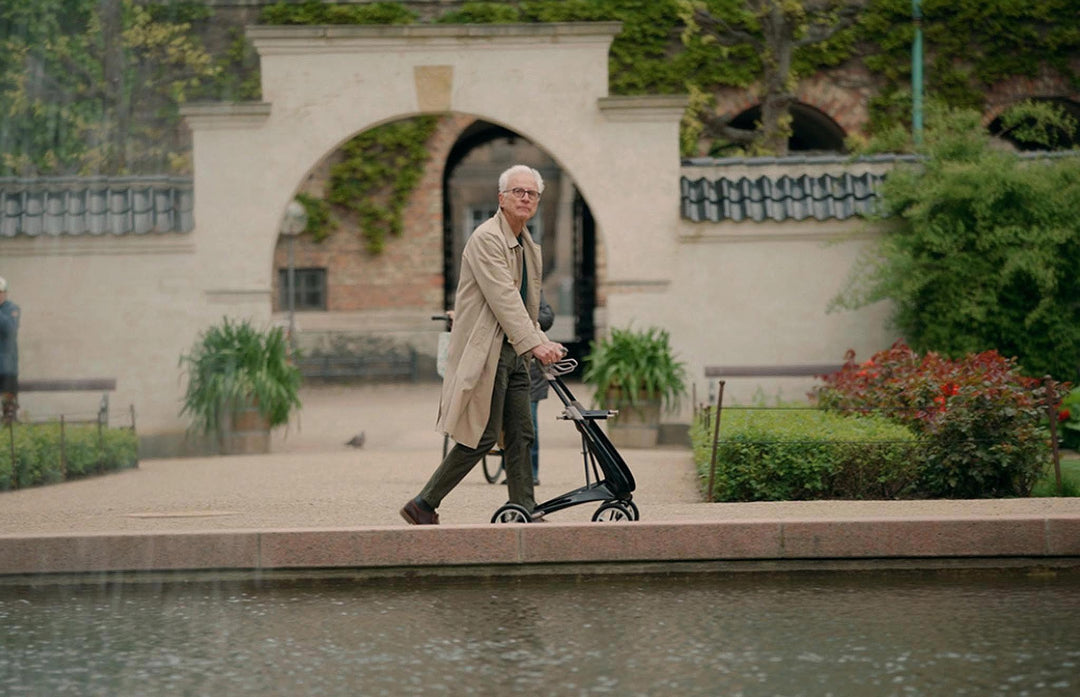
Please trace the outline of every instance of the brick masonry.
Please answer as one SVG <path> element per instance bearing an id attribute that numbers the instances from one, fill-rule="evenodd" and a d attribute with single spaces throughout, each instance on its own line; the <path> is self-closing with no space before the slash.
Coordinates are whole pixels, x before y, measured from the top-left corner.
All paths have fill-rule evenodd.
<path id="1" fill-rule="evenodd" d="M 388 236 L 382 253 L 373 254 L 367 250 L 354 216 L 335 211 L 340 227 L 322 242 L 316 242 L 308 235 L 301 235 L 295 242 L 295 268 L 327 268 L 327 311 L 334 312 L 398 309 L 428 309 L 441 312 L 443 301 L 443 212 L 442 180 L 447 156 L 460 134 L 474 119 L 463 115 L 452 115 L 440 119 L 437 130 L 428 142 L 430 156 L 421 181 L 403 212 L 403 229 L 400 237 Z M 304 191 L 319 195 L 323 193 L 335 155 L 331 155 L 317 167 L 303 187 Z M 288 250 L 286 240 L 281 240 L 275 252 L 274 264 L 276 269 L 287 269 Z M 278 277 L 274 274 L 274 310 L 280 312 Z"/>

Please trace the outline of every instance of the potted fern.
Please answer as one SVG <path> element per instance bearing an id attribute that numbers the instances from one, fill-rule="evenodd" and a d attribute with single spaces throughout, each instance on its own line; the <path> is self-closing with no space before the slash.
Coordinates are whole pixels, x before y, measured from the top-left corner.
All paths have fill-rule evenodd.
<path id="1" fill-rule="evenodd" d="M 655 447 L 658 439 L 661 411 L 675 411 L 686 388 L 687 377 L 684 363 L 675 360 L 667 331 L 653 327 L 645 330 L 613 328 L 605 338 L 592 342 L 590 355 L 585 358 L 586 367 L 583 377 L 584 382 L 592 387 L 595 401 L 601 408 L 618 410 L 619 414 L 610 421 L 609 434 L 614 445 L 632 447 Z"/>
<path id="2" fill-rule="evenodd" d="M 180 364 L 188 379 L 180 414 L 192 417 L 194 430 L 208 436 L 217 437 L 220 450 L 225 454 L 268 452 L 270 429 L 287 423 L 294 408 L 300 407 L 299 390 L 301 379 L 283 330 L 279 326 L 261 332 L 247 320 L 234 321 L 224 318 L 223 323 L 209 328 L 201 334 L 190 352 L 181 356 Z"/>

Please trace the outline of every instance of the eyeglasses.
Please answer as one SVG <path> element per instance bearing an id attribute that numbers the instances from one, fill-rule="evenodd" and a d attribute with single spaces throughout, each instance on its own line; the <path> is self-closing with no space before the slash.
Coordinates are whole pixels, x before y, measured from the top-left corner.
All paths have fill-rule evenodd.
<path id="1" fill-rule="evenodd" d="M 527 198 L 531 201 L 538 201 L 542 195 L 540 191 L 527 189 L 516 187 L 505 191 L 502 193 L 510 193 L 517 199 L 522 200 Z"/>

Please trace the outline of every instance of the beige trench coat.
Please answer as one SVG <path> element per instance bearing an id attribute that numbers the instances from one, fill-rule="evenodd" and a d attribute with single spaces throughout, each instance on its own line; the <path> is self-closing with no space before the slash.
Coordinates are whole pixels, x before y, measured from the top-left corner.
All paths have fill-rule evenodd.
<path id="1" fill-rule="evenodd" d="M 500 211 L 475 230 L 465 245 L 455 303 L 455 316 L 448 347 L 446 367 L 440 401 L 437 428 L 461 444 L 475 448 L 488 422 L 496 369 L 504 336 L 508 338 L 519 356 L 548 341 L 537 322 L 542 272 L 541 250 L 526 231 L 518 239 Z M 525 255 L 528 278 L 526 302 L 521 303 L 521 254 Z"/>

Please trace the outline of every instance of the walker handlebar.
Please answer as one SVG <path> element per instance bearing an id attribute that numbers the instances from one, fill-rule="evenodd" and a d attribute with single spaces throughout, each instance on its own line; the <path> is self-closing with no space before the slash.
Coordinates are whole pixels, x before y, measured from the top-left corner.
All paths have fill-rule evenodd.
<path id="1" fill-rule="evenodd" d="M 565 358 L 546 366 L 542 366 L 542 370 L 546 379 L 551 380 L 557 377 L 571 373 L 578 365 L 578 360 L 571 358 Z"/>

